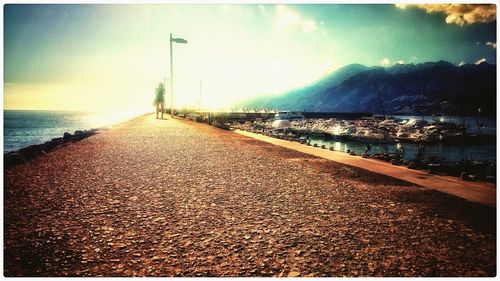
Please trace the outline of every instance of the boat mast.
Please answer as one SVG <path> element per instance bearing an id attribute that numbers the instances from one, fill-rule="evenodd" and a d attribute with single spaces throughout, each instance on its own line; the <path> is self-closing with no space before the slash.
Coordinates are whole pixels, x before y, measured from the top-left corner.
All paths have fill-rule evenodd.
<path id="1" fill-rule="evenodd" d="M 481 113 L 481 108 L 479 107 L 478 106 L 477 113 L 475 120 L 476 118 L 476 124 L 478 128 L 478 132 L 480 136 L 482 134 L 481 129 L 481 124 L 479 122 L 478 118 Z"/>
<path id="2" fill-rule="evenodd" d="M 375 91 L 377 98 L 379 102 L 379 104 L 383 114 L 387 120 L 387 116 L 384 109 L 381 98 L 380 98 L 378 85 L 375 80 L 374 82 L 375 90 Z"/>

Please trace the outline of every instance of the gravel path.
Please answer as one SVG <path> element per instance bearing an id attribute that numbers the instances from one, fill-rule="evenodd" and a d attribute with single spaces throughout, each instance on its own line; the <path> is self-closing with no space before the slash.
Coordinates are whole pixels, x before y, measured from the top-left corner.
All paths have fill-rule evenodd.
<path id="1" fill-rule="evenodd" d="M 496 276 L 496 209 L 479 205 L 393 179 L 272 145 L 201 124 L 179 120 L 156 120 L 153 115 L 148 115 L 37 158 L 25 164 L 4 171 L 4 276 L 445 276 Z"/>

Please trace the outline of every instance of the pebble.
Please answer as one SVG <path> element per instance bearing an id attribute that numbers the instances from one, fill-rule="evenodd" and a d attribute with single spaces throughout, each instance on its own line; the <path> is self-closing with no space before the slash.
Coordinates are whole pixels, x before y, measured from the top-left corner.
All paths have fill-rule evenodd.
<path id="1" fill-rule="evenodd" d="M 496 272 L 495 210 L 473 204 L 389 178 L 278 147 L 204 125 L 180 120 L 157 120 L 148 116 L 40 156 L 34 161 L 4 170 L 4 275 L 9 276 L 165 276 L 232 276 L 332 277 L 355 276 L 494 276 Z"/>

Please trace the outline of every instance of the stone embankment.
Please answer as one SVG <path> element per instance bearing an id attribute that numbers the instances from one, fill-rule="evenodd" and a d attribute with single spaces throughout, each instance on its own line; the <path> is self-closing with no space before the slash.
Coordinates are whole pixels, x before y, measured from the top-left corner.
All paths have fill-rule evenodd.
<path id="1" fill-rule="evenodd" d="M 17 151 L 11 152 L 4 154 L 4 168 L 9 168 L 19 164 L 21 164 L 41 155 L 45 154 L 58 148 L 73 142 L 79 141 L 86 138 L 98 133 L 98 129 L 92 129 L 90 130 L 77 130 L 72 134 L 65 132 L 63 135 L 63 137 L 55 138 L 42 144 L 37 144 L 28 146 Z"/>

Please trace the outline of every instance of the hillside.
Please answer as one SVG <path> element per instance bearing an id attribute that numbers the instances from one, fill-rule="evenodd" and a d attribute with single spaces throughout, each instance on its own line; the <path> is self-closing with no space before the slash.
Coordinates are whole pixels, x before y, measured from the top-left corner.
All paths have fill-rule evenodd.
<path id="1" fill-rule="evenodd" d="M 418 114 L 473 115 L 478 114 L 478 107 L 481 115 L 494 116 L 496 112 L 496 65 L 484 63 L 478 65 L 470 64 L 459 66 L 443 61 L 418 64 L 398 64 L 388 68 L 376 67 L 370 67 L 358 64 L 351 64 L 339 69 L 311 84 L 301 88 L 290 91 L 281 95 L 269 97 L 260 97 L 244 102 L 242 106 L 250 108 L 261 108 L 300 111 L 366 112 L 377 114 Z"/>

